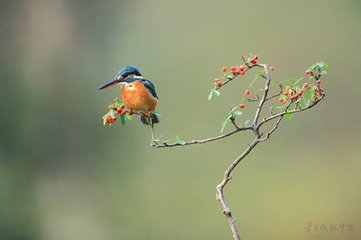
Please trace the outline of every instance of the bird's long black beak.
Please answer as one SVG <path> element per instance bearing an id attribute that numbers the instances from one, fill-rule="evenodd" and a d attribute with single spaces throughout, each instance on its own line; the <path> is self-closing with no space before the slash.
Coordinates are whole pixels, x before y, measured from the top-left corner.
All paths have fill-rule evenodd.
<path id="1" fill-rule="evenodd" d="M 97 89 L 100 90 L 116 85 L 124 79 L 123 77 L 118 77 L 116 78 L 111 80 L 100 87 Z"/>

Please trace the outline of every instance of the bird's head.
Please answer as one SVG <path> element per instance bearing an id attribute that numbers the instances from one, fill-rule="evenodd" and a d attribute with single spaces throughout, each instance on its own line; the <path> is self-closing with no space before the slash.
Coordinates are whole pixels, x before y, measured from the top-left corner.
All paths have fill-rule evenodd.
<path id="1" fill-rule="evenodd" d="M 129 78 L 142 78 L 142 76 L 139 70 L 133 65 L 127 65 L 121 69 L 113 79 L 101 86 L 98 90 L 101 90 L 118 84 L 122 82 L 126 82 L 126 79 Z"/>

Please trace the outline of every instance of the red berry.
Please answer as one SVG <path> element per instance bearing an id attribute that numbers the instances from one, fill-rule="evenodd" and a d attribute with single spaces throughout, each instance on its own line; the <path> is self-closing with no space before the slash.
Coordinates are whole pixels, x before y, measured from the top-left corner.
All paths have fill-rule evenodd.
<path id="1" fill-rule="evenodd" d="M 215 84 L 217 87 L 221 87 L 222 83 L 222 82 L 223 81 L 219 80 L 215 82 Z"/>
<path id="2" fill-rule="evenodd" d="M 312 71 L 308 70 L 306 70 L 305 73 L 307 75 L 314 76 L 314 73 Z"/>
<path id="3" fill-rule="evenodd" d="M 221 72 L 226 72 L 227 71 L 227 67 L 222 67 L 221 70 Z"/>
<path id="4" fill-rule="evenodd" d="M 215 78 L 214 81 L 215 82 L 217 82 L 221 80 L 219 78 Z"/>
<path id="5" fill-rule="evenodd" d="M 275 69 L 272 65 L 270 68 L 271 73 L 272 72 L 276 71 L 275 70 Z"/>
<path id="6" fill-rule="evenodd" d="M 253 64 L 256 64 L 258 59 L 258 55 L 254 55 L 251 60 L 250 62 Z"/>
<path id="7" fill-rule="evenodd" d="M 248 67 L 244 65 L 240 65 L 238 70 L 237 73 L 243 75 L 244 75 L 246 71 L 248 68 Z"/>
<path id="8" fill-rule="evenodd" d="M 242 70 L 240 69 L 238 69 L 236 73 L 236 74 L 243 75 L 246 73 Z"/>
<path id="9" fill-rule="evenodd" d="M 125 115 L 127 111 L 125 109 L 121 109 L 120 113 L 118 114 L 122 115 Z"/>
<path id="10" fill-rule="evenodd" d="M 250 94 L 250 90 L 248 89 L 247 88 L 244 92 L 244 96 L 249 96 Z"/>
<path id="11" fill-rule="evenodd" d="M 244 71 L 248 69 L 248 67 L 244 65 L 240 65 L 239 68 L 239 70 Z"/>
<path id="12" fill-rule="evenodd" d="M 231 66 L 230 69 L 230 71 L 234 72 L 232 71 L 237 71 L 237 68 L 235 66 Z"/>
<path id="13" fill-rule="evenodd" d="M 124 109 L 120 107 L 116 109 L 116 113 L 119 114 L 121 114 L 122 110 Z"/>
<path id="14" fill-rule="evenodd" d="M 239 108 L 244 109 L 245 108 L 245 104 L 243 103 L 242 102 L 239 106 Z"/>
<path id="15" fill-rule="evenodd" d="M 279 103 L 283 105 L 286 101 L 284 98 L 281 97 L 278 99 Z"/>
<path id="16" fill-rule="evenodd" d="M 116 118 L 112 116 L 108 116 L 106 119 L 106 122 L 109 124 L 113 123 L 116 119 Z"/>
<path id="17" fill-rule="evenodd" d="M 317 82 L 316 80 L 317 84 L 321 84 L 321 80 L 317 80 Z"/>

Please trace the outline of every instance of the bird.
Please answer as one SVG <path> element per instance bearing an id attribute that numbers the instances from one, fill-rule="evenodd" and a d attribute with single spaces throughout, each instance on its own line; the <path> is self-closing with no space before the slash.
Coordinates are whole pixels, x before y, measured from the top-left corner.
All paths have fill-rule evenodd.
<path id="1" fill-rule="evenodd" d="M 125 107 L 132 111 L 139 112 L 141 122 L 146 125 L 150 125 L 152 129 L 152 139 L 154 139 L 154 124 L 160 123 L 157 116 L 154 112 L 158 104 L 158 96 L 156 92 L 154 84 L 149 80 L 144 78 L 136 66 L 132 65 L 127 65 L 119 71 L 114 78 L 109 81 L 98 88 L 98 90 L 102 90 L 113 86 L 120 85 L 120 95 L 124 103 Z"/>

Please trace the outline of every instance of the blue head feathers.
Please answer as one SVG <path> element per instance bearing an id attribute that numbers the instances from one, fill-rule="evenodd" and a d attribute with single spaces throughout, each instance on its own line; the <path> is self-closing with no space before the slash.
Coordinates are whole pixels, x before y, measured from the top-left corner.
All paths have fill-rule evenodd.
<path id="1" fill-rule="evenodd" d="M 120 76 L 124 78 L 126 78 L 128 76 L 133 74 L 137 76 L 142 76 L 139 70 L 133 65 L 127 65 L 121 69 L 117 74 L 116 77 L 120 77 Z"/>

